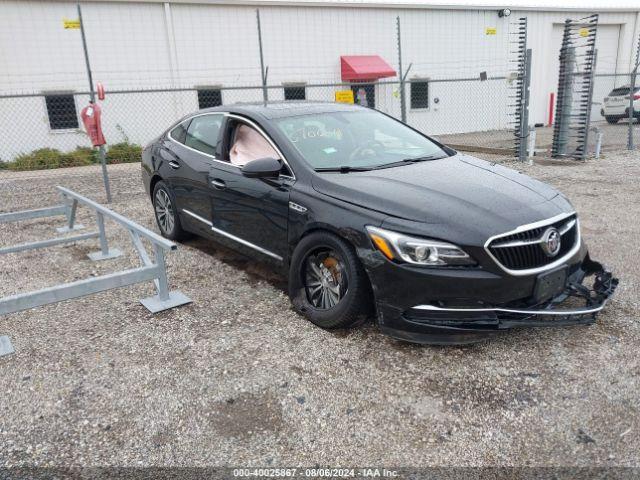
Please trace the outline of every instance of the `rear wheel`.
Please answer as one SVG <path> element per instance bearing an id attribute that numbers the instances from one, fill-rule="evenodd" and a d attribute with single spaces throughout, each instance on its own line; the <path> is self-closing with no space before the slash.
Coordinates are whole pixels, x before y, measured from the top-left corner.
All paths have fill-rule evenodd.
<path id="1" fill-rule="evenodd" d="M 328 232 L 316 232 L 302 239 L 293 253 L 289 277 L 289 294 L 295 309 L 321 328 L 343 328 L 352 326 L 364 320 L 372 309 L 372 301 L 369 280 L 352 247 L 342 239 Z"/>
<path id="2" fill-rule="evenodd" d="M 182 228 L 177 212 L 175 198 L 171 190 L 163 181 L 158 181 L 155 186 L 152 199 L 156 221 L 163 236 L 172 240 L 180 240 L 186 238 L 188 235 Z"/>

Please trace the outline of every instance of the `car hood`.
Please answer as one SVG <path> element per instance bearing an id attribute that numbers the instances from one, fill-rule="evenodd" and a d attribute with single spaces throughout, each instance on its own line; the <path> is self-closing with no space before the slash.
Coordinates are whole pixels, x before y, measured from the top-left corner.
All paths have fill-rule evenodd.
<path id="1" fill-rule="evenodd" d="M 485 236 L 504 232 L 521 225 L 552 217 L 568 210 L 566 201 L 552 201 L 560 193 L 552 187 L 511 169 L 466 155 L 458 154 L 452 157 L 366 172 L 336 173 L 318 173 L 312 181 L 315 190 L 325 195 L 386 214 L 390 216 L 422 223 L 456 224 L 467 229 L 472 229 Z"/>

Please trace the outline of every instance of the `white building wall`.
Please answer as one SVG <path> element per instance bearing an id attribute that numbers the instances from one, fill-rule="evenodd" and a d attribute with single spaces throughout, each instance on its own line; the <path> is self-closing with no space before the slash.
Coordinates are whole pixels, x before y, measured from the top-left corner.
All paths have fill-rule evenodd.
<path id="1" fill-rule="evenodd" d="M 586 16 L 591 12 L 514 11 L 509 19 L 499 19 L 495 10 L 460 10 L 321 7 L 311 6 L 264 6 L 260 9 L 265 60 L 271 86 L 291 82 L 319 83 L 340 81 L 340 55 L 378 54 L 397 70 L 396 16 L 401 19 L 404 68 L 412 64 L 408 78 L 477 78 L 483 70 L 490 76 L 505 76 L 513 68 L 510 23 L 522 15 L 529 18 L 528 46 L 533 49 L 531 122 L 547 122 L 549 94 L 557 89 L 558 32 L 565 19 Z M 182 3 L 84 2 L 83 10 L 94 80 L 103 82 L 108 90 L 253 85 L 261 84 L 255 7 L 239 5 L 203 5 Z M 0 16 L 3 20 L 0 38 L 0 94 L 57 91 L 87 91 L 87 82 L 79 30 L 63 30 L 63 18 L 76 19 L 75 2 L 56 2 L 0 0 Z M 430 108 L 412 111 L 407 90 L 408 121 L 431 134 L 508 128 L 510 105 L 508 80 L 494 80 L 485 82 L 435 82 L 430 85 Z M 179 116 L 197 109 L 196 93 L 192 92 L 109 95 L 103 105 L 105 133 L 111 143 L 125 139 L 145 144 Z M 0 128 L 6 139 L 0 146 L 1 159 L 44 146 L 66 149 L 88 143 L 82 133 L 50 131 L 42 97 L 30 99 L 0 100 Z M 628 72 L 638 31 L 638 13 L 601 13 L 598 72 Z M 376 90 L 377 107 L 399 116 L 400 104 L 397 86 L 379 85 Z M 262 90 L 223 90 L 223 103 L 262 100 Z M 335 87 L 307 88 L 307 99 L 332 100 Z M 282 99 L 282 89 L 269 89 L 269 99 Z M 486 28 L 496 28 L 496 35 L 486 35 Z M 78 112 L 86 101 L 78 96 Z"/>

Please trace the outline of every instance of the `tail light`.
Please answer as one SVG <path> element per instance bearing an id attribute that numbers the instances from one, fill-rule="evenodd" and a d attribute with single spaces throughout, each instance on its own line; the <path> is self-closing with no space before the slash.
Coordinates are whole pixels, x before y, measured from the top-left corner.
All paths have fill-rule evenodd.
<path id="1" fill-rule="evenodd" d="M 640 98 L 640 94 L 635 94 L 633 97 L 634 100 L 639 100 Z"/>

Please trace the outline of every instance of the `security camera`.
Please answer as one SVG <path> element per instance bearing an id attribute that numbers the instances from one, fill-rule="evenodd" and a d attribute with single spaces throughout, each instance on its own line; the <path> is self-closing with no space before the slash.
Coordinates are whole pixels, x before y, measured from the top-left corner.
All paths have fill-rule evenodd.
<path id="1" fill-rule="evenodd" d="M 498 11 L 498 16 L 502 18 L 502 17 L 506 17 L 510 16 L 511 12 L 512 11 L 508 8 L 506 8 Z"/>

